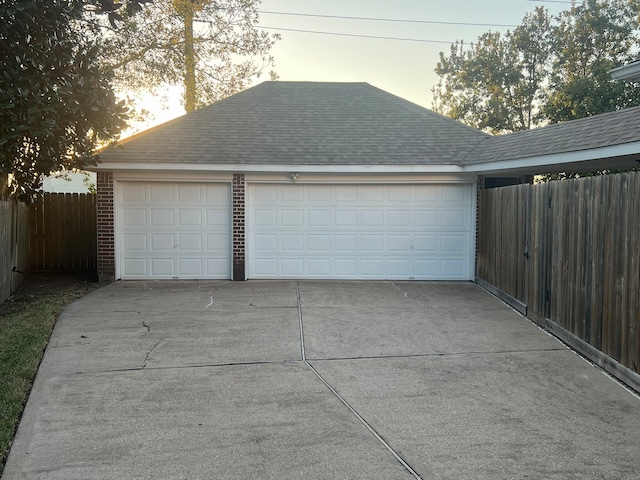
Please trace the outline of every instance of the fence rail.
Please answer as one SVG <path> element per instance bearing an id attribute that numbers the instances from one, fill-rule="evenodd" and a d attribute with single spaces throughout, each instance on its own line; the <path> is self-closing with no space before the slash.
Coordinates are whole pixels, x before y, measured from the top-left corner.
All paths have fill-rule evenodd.
<path id="1" fill-rule="evenodd" d="M 95 194 L 46 193 L 38 196 L 35 202 L 30 205 L 29 212 L 30 240 L 30 271 L 92 271 L 96 269 L 97 256 L 96 245 L 96 205 Z"/>
<path id="2" fill-rule="evenodd" d="M 28 209 L 26 205 L 13 201 L 0 201 L 0 303 L 14 293 L 23 282 L 25 273 L 28 269 Z"/>
<path id="3" fill-rule="evenodd" d="M 521 185 L 481 191 L 479 197 L 479 208 L 477 276 L 524 303 L 529 317 L 541 322 L 549 320 L 636 373 L 640 373 L 640 171 L 623 174 L 593 177 L 536 185 Z"/>

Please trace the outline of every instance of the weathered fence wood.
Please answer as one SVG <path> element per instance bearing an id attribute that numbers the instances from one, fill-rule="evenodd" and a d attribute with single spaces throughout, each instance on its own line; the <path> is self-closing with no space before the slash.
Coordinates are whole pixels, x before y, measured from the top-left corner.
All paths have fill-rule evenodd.
<path id="1" fill-rule="evenodd" d="M 479 208 L 477 276 L 526 305 L 528 317 L 542 323 L 547 320 L 607 355 L 634 372 L 640 373 L 640 171 L 615 175 L 594 177 L 535 185 L 523 185 L 480 191 Z"/>
<path id="2" fill-rule="evenodd" d="M 30 271 L 94 271 L 97 263 L 96 230 L 96 207 L 95 194 L 46 193 L 37 197 L 36 201 L 30 205 L 29 214 L 29 221 L 31 229 L 30 248 L 31 246 L 30 265 Z"/>
<path id="3" fill-rule="evenodd" d="M 28 268 L 28 254 L 29 246 L 28 239 L 29 231 L 27 206 L 21 203 L 10 201 L 0 201 L 0 303 L 15 292 L 24 280 L 24 275 Z"/>

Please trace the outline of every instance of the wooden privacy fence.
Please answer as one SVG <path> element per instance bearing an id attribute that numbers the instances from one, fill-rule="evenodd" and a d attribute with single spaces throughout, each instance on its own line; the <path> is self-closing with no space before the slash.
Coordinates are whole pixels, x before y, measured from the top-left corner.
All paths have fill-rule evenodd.
<path id="1" fill-rule="evenodd" d="M 0 201 L 0 303 L 16 291 L 24 279 L 24 274 L 28 269 L 28 208 L 25 204 L 12 201 Z"/>
<path id="2" fill-rule="evenodd" d="M 636 373 L 640 373 L 640 171 L 622 174 L 592 177 L 535 185 L 523 185 L 480 191 L 479 203 L 477 276 L 525 304 L 527 316 L 572 340 L 575 336 L 589 354 L 595 348 L 617 362 L 602 361 L 613 365 L 614 371 L 621 364 Z"/>
<path id="3" fill-rule="evenodd" d="M 52 193 L 45 193 L 38 196 L 35 202 L 30 205 L 29 212 L 30 242 L 30 271 L 95 271 L 97 259 L 96 234 L 96 204 L 95 195 L 90 194 Z"/>

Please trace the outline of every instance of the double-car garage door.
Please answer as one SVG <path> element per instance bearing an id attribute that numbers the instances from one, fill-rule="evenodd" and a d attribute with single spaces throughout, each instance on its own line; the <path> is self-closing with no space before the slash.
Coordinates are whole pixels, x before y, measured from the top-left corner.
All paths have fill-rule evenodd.
<path id="1" fill-rule="evenodd" d="M 248 252 L 249 276 L 253 278 L 333 278 L 356 279 L 469 279 L 471 235 L 471 189 L 469 185 L 258 185 L 251 186 L 249 192 L 248 221 L 249 245 Z"/>
<path id="2" fill-rule="evenodd" d="M 246 263 L 248 278 L 407 279 L 470 279 L 472 256 L 472 186 L 467 184 L 381 185 L 343 184 L 270 184 L 250 183 L 246 195 Z M 231 193 L 229 184 L 215 183 L 121 182 L 118 187 L 117 261 L 121 278 L 231 278 Z"/>

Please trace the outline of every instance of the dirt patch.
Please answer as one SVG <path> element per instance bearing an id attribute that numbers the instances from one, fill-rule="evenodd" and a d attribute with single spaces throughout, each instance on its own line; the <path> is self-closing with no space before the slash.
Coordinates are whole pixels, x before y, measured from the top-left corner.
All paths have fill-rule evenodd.
<path id="1" fill-rule="evenodd" d="M 79 273 L 54 272 L 52 273 L 43 273 L 29 274 L 22 285 L 16 293 L 0 304 L 0 316 L 4 316 L 8 314 L 28 302 L 42 295 L 54 294 L 69 297 L 69 302 L 81 297 L 107 284 L 105 283 L 97 282 L 95 274 Z"/>

